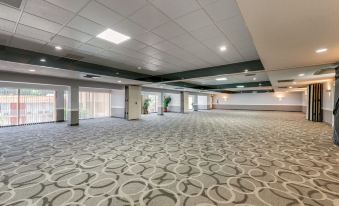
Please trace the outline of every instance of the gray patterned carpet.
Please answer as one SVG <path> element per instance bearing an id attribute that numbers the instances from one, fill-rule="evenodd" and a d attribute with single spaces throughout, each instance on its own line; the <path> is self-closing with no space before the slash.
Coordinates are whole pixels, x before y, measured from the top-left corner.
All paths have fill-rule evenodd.
<path id="1" fill-rule="evenodd" d="M 319 205 L 330 206 L 339 204 L 339 149 L 333 145 L 331 140 L 332 130 L 327 124 L 307 122 L 302 113 L 228 111 L 211 111 L 186 114 L 167 114 L 163 116 L 152 115 L 144 116 L 143 120 L 130 122 L 120 119 L 83 120 L 79 127 L 68 127 L 64 123 L 39 125 L 0 129 L 0 205 L 61 205 L 65 206 L 86 205 L 90 206 L 123 205 L 175 206 L 252 205 L 296 206 L 303 205 Z"/>

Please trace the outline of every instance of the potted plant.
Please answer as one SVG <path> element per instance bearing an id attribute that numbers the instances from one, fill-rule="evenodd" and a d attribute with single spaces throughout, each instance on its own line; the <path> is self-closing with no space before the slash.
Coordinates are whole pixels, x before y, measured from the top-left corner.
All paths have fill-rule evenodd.
<path id="1" fill-rule="evenodd" d="M 150 105 L 151 99 L 146 99 L 145 98 L 143 107 L 144 113 L 144 114 L 148 114 L 148 112 L 149 114 L 148 109 Z"/>
<path id="2" fill-rule="evenodd" d="M 167 112 L 168 111 L 168 107 L 171 101 L 171 97 L 169 96 L 167 97 L 165 97 L 164 100 L 163 104 L 164 108 L 164 112 Z"/>

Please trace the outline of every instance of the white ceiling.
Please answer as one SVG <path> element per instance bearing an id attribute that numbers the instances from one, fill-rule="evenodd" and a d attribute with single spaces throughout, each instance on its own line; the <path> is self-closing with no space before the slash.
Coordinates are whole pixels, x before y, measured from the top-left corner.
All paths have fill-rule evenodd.
<path id="1" fill-rule="evenodd" d="M 0 44 L 61 56 L 67 53 L 73 53 L 84 56 L 84 61 L 151 74 L 161 74 L 177 72 L 250 60 L 258 59 L 258 55 L 235 0 L 24 0 L 21 9 L 16 9 L 0 4 Z M 130 40 L 119 45 L 114 45 L 94 37 L 106 29 L 107 27 L 132 37 Z M 57 52 L 53 49 L 56 44 L 62 46 L 65 50 Z M 223 52 L 218 51 L 221 45 L 227 46 L 227 51 Z M 140 66 L 141 70 L 136 69 Z"/>
<path id="2" fill-rule="evenodd" d="M 337 0 L 257 0 L 253 1 L 245 0 L 236 0 L 239 6 L 253 39 L 260 57 L 264 65 L 266 70 L 272 70 L 294 68 L 333 63 L 339 60 L 339 1 Z M 328 48 L 328 52 L 318 54 L 314 51 L 321 48 Z"/>

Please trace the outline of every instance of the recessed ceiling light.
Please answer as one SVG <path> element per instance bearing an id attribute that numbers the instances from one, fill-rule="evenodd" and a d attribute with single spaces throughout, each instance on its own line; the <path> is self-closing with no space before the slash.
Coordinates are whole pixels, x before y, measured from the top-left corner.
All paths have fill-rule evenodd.
<path id="1" fill-rule="evenodd" d="M 248 69 L 245 69 L 244 72 L 247 73 L 248 73 Z"/>
<path id="2" fill-rule="evenodd" d="M 305 75 L 306 74 L 302 73 L 297 76 L 300 76 L 301 77 Z"/>
<path id="3" fill-rule="evenodd" d="M 256 80 L 256 77 L 253 77 L 253 80 Z"/>
<path id="4" fill-rule="evenodd" d="M 46 62 L 46 59 L 45 58 L 41 58 L 40 61 L 41 62 Z"/>
<path id="5" fill-rule="evenodd" d="M 123 81 L 119 80 L 116 82 L 120 83 Z"/>
<path id="6" fill-rule="evenodd" d="M 136 68 L 140 70 L 143 68 L 139 66 L 139 67 Z"/>
<path id="7" fill-rule="evenodd" d="M 62 47 L 60 46 L 55 46 L 55 49 L 58 50 L 62 50 Z"/>
<path id="8" fill-rule="evenodd" d="M 290 86 L 288 87 L 291 89 L 294 87 Z"/>
<path id="9" fill-rule="evenodd" d="M 35 72 L 37 70 L 33 69 L 28 70 L 31 72 Z"/>
<path id="10" fill-rule="evenodd" d="M 227 47 L 226 46 L 222 46 L 218 49 L 220 49 L 221 52 L 222 50 L 222 52 L 227 50 Z"/>
<path id="11" fill-rule="evenodd" d="M 235 87 L 240 88 L 244 88 L 246 86 L 242 85 L 238 85 Z"/>
<path id="12" fill-rule="evenodd" d="M 317 53 L 322 53 L 328 51 L 328 49 L 326 48 L 319 48 L 321 49 L 317 49 L 316 52 Z"/>
<path id="13" fill-rule="evenodd" d="M 130 37 L 115 31 L 111 29 L 107 29 L 95 37 L 100 38 L 107 41 L 111 42 L 115 44 L 119 44 L 130 39 Z"/>
<path id="14" fill-rule="evenodd" d="M 228 79 L 224 77 L 222 78 L 216 78 L 217 81 L 224 81 Z"/>

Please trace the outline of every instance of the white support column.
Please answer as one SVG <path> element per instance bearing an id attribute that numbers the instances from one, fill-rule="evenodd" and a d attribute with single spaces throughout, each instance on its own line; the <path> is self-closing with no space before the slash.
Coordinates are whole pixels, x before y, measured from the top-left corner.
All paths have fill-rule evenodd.
<path id="1" fill-rule="evenodd" d="M 126 86 L 125 89 L 125 119 L 130 120 L 137 120 L 141 118 L 141 87 L 139 86 Z"/>
<path id="2" fill-rule="evenodd" d="M 65 90 L 57 88 L 59 89 L 56 89 L 55 97 L 56 99 L 56 122 L 64 122 L 65 120 L 65 111 L 64 95 L 64 91 Z"/>
<path id="3" fill-rule="evenodd" d="M 158 115 L 164 115 L 164 93 L 162 92 L 161 91 L 160 98 L 158 105 Z"/>
<path id="4" fill-rule="evenodd" d="M 198 95 L 194 95 L 193 98 L 193 109 L 194 111 L 198 111 Z"/>
<path id="5" fill-rule="evenodd" d="M 70 102 L 69 105 L 69 117 L 68 122 L 70 126 L 75 126 L 79 125 L 79 86 L 75 85 L 72 85 L 70 88 L 69 97 L 70 98 L 68 98 Z"/>
<path id="6" fill-rule="evenodd" d="M 212 109 L 212 95 L 210 94 L 208 94 L 207 99 L 207 109 L 210 110 Z"/>
<path id="7" fill-rule="evenodd" d="M 189 96 L 187 92 L 181 92 L 180 94 L 181 100 L 180 109 L 181 107 L 180 112 L 183 113 L 187 113 L 189 110 L 189 102 L 188 100 Z"/>

